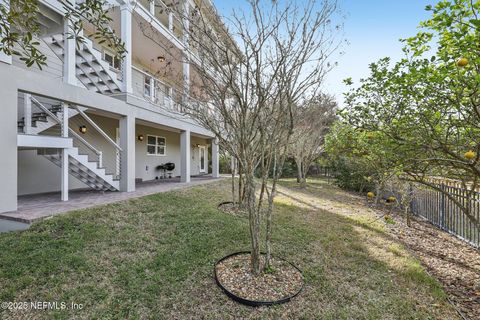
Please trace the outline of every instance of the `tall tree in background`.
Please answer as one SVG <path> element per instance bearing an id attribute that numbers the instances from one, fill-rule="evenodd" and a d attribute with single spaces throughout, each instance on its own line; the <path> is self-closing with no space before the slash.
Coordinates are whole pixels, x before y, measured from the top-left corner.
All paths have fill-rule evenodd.
<path id="1" fill-rule="evenodd" d="M 297 166 L 297 180 L 302 188 L 306 186 L 306 177 L 310 166 L 315 160 L 319 158 L 324 148 L 325 136 L 336 117 L 337 105 L 333 97 L 325 94 L 320 94 L 307 101 L 295 108 L 293 136 L 289 145 L 289 153 L 294 159 Z"/>

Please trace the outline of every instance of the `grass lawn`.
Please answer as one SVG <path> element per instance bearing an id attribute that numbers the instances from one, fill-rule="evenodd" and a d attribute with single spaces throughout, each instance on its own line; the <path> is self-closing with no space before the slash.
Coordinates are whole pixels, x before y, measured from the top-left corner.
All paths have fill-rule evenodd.
<path id="1" fill-rule="evenodd" d="M 82 310 L 0 311 L 0 319 L 47 318 L 147 319 L 196 318 L 219 319 L 231 318 L 358 319 L 444 319 L 457 318 L 438 282 L 427 275 L 417 260 L 411 257 L 404 248 L 385 234 L 383 221 L 374 221 L 366 206 L 345 193 L 321 180 L 310 181 L 307 190 L 298 189 L 293 181 L 283 180 L 274 217 L 274 253 L 291 261 L 303 270 L 306 284 L 303 293 L 288 304 L 267 308 L 250 308 L 231 301 L 218 289 L 213 279 L 213 265 L 216 260 L 232 252 L 249 249 L 247 219 L 217 211 L 216 204 L 229 198 L 229 180 L 217 182 L 184 190 L 153 195 L 133 200 L 74 212 L 36 224 L 25 232 L 0 234 L 0 301 L 52 301 L 82 304 Z"/>

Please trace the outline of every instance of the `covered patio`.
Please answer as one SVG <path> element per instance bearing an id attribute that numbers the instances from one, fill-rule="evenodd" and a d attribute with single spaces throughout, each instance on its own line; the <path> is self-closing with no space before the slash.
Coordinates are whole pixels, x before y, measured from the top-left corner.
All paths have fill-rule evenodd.
<path id="1" fill-rule="evenodd" d="M 28 224 L 56 215 L 70 211 L 87 208 L 99 205 L 112 203 L 138 197 L 175 190 L 208 183 L 216 181 L 211 175 L 203 175 L 201 176 L 192 176 L 190 182 L 181 182 L 179 177 L 175 178 L 149 181 L 136 183 L 135 191 L 131 192 L 101 192 L 93 190 L 74 190 L 70 191 L 69 202 L 62 201 L 58 192 L 28 195 L 18 197 L 18 211 L 0 213 L 0 225 L 5 220 Z"/>

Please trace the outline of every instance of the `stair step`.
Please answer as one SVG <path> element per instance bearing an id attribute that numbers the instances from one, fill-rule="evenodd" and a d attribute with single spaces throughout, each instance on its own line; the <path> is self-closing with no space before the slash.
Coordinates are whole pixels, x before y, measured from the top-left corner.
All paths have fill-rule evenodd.
<path id="1" fill-rule="evenodd" d="M 89 39 L 85 37 L 85 42 L 76 51 L 76 76 L 87 89 L 104 94 L 108 94 L 122 92 L 120 83 L 118 81 L 116 73 L 110 71 L 108 63 L 102 59 L 100 52 L 93 47 L 93 42 Z M 58 34 L 44 39 L 50 47 L 55 51 L 58 56 L 62 57 L 64 49 L 64 38 L 62 34 Z"/>

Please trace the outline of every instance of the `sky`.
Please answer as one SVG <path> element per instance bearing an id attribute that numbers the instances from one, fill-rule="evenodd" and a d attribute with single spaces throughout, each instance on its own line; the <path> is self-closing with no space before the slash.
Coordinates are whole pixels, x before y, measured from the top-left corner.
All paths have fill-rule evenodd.
<path id="1" fill-rule="evenodd" d="M 399 39 L 413 36 L 419 31 L 418 24 L 429 17 L 430 13 L 424 10 L 426 5 L 435 4 L 437 0 L 338 0 L 344 23 L 343 37 L 349 42 L 343 47 L 344 54 L 336 59 L 338 66 L 327 77 L 325 83 L 325 91 L 335 96 L 341 106 L 343 101 L 343 94 L 347 88 L 343 83 L 343 79 L 351 77 L 356 85 L 361 78 L 368 77 L 369 73 L 368 65 L 386 56 L 391 57 L 394 62 L 402 58 L 402 44 Z M 244 0 L 213 0 L 221 15 L 228 16 L 234 8 L 242 8 Z"/>

